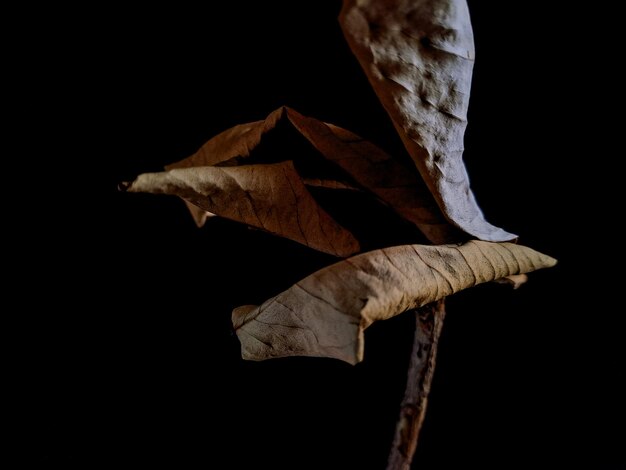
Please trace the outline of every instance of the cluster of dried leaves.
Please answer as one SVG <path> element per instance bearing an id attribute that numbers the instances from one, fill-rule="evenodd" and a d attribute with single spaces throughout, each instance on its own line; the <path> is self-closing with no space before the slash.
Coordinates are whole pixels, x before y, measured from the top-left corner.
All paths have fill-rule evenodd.
<path id="1" fill-rule="evenodd" d="M 232 319 L 245 359 L 259 360 L 289 356 L 331 357 L 355 364 L 364 359 L 363 331 L 374 322 L 417 308 L 415 337 L 405 393 L 388 464 L 388 470 L 408 469 L 414 453 L 432 379 L 437 343 L 445 312 L 442 299 L 465 288 L 489 281 L 507 282 L 516 287 L 525 281 L 527 272 L 554 265 L 556 260 L 513 242 L 517 237 L 487 222 L 473 197 L 462 156 L 474 56 L 473 36 L 466 0 L 344 0 L 339 20 L 349 45 L 393 122 L 415 166 L 408 165 L 350 131 L 282 107 L 260 121 L 238 125 L 215 136 L 190 157 L 166 167 L 166 172 L 143 174 L 121 187 L 128 191 L 175 195 L 183 199 L 199 227 L 213 216 L 224 217 L 294 241 L 344 260 L 313 273 L 259 306 L 243 306 L 233 309 Z M 379 229 L 381 213 L 400 221 L 402 236 Z M 386 235 L 372 243 L 369 235 L 378 230 Z M 359 213 L 357 221 L 349 213 Z"/>
<path id="2" fill-rule="evenodd" d="M 293 355 L 333 357 L 355 364 L 363 359 L 363 330 L 375 322 L 436 301 L 467 287 L 555 265 L 555 260 L 526 247 L 511 243 L 517 237 L 488 223 L 473 198 L 462 157 L 474 53 L 472 31 L 465 0 L 344 0 L 340 21 L 345 37 L 398 131 L 415 165 L 411 167 L 349 131 L 282 106 L 260 121 L 238 125 L 215 136 L 190 157 L 166 167 L 166 172 L 143 174 L 123 186 L 127 191 L 174 195 L 184 199 L 199 227 L 211 216 L 224 217 L 292 240 L 312 248 L 345 259 L 314 273 L 259 306 L 244 306 L 234 309 L 232 319 L 246 359 L 259 360 Z M 363 244 L 363 234 L 376 229 L 378 220 L 369 217 L 357 225 L 344 223 L 335 206 L 347 194 L 358 195 L 356 201 L 379 204 L 430 243 L 371 247 Z"/>

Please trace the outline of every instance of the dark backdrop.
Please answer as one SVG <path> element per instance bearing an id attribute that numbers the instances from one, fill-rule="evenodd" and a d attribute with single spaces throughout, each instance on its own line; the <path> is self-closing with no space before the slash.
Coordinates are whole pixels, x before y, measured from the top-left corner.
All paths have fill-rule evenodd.
<path id="1" fill-rule="evenodd" d="M 237 123 L 260 119 L 281 104 L 352 130 L 399 155 L 404 149 L 343 39 L 336 18 L 341 2 L 245 2 L 193 8 L 154 5 L 142 10 L 103 4 L 88 12 L 70 12 L 80 20 L 62 22 L 50 41 L 40 40 L 52 78 L 44 83 L 44 126 L 53 129 L 55 147 L 44 148 L 36 205 L 29 205 L 25 216 L 41 239 L 27 281 L 37 289 L 23 297 L 27 337 L 20 354 L 29 360 L 22 374 L 21 462 L 69 468 L 164 463 L 173 468 L 383 468 L 393 433 L 412 333 L 410 315 L 377 324 L 367 331 L 366 361 L 354 367 L 332 360 L 297 358 L 259 363 L 242 362 L 229 322 L 233 306 L 262 301 L 319 266 L 321 260 L 308 249 L 220 219 L 198 231 L 180 202 L 172 198 L 116 193 L 117 183 L 189 155 L 213 135 Z M 572 81 L 581 80 L 576 54 L 584 35 L 572 11 L 555 2 L 470 2 L 477 50 L 465 159 L 479 203 L 490 221 L 520 235 L 521 242 L 560 259 L 557 268 L 533 274 L 529 283 L 517 292 L 486 285 L 451 297 L 430 402 L 414 468 L 509 468 L 521 463 L 532 469 L 547 461 L 562 469 L 583 461 L 595 470 L 623 464 L 623 352 L 615 309 L 609 308 L 594 261 L 601 253 L 588 243 L 608 241 L 596 235 L 605 218 L 594 198 L 598 184 L 591 164 L 582 172 L 578 159 L 593 160 L 579 109 L 589 97 L 569 91 Z"/>

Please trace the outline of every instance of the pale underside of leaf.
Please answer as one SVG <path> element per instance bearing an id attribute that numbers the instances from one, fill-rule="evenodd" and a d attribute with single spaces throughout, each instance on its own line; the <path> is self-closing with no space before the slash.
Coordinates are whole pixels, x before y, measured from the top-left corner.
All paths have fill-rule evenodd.
<path id="1" fill-rule="evenodd" d="M 174 169 L 164 172 L 142 174 L 126 189 L 131 192 L 143 192 L 179 196 L 199 209 L 191 211 L 197 223 L 202 221 L 205 211 L 258 228 L 268 232 L 288 238 L 320 251 L 341 257 L 349 256 L 359 251 L 359 244 L 352 234 L 333 219 L 318 205 L 306 188 L 290 161 L 275 164 L 232 167 L 203 167 Z"/>
<path id="2" fill-rule="evenodd" d="M 453 224 L 474 237 L 490 241 L 511 241 L 515 236 L 487 222 L 477 204 L 470 188 L 468 175 L 462 159 L 464 136 L 474 60 L 474 41 L 466 0 L 344 0 L 340 20 L 347 42 L 360 63 L 377 95 L 393 122 L 415 164 L 444 215 Z"/>
<path id="3" fill-rule="evenodd" d="M 495 243 L 480 241 L 470 241 L 462 245 L 404 245 L 377 250 L 358 255 L 327 267 L 303 279 L 290 288 L 258 306 L 242 306 L 233 311 L 232 320 L 242 346 L 243 359 L 255 360 L 291 356 L 310 356 L 335 358 L 354 364 L 362 361 L 364 342 L 363 331 L 374 321 L 387 319 L 411 309 L 420 307 L 472 286 L 509 276 L 553 266 L 556 260 L 524 246 L 508 243 Z"/>
<path id="4" fill-rule="evenodd" d="M 202 146 L 194 155 L 166 167 L 166 169 L 186 168 L 206 166 L 234 166 L 246 163 L 249 158 L 253 158 L 255 149 L 261 144 L 265 136 L 273 130 L 282 122 L 287 122 L 319 152 L 319 158 L 332 163 L 355 183 L 335 182 L 322 178 L 317 179 L 325 184 L 317 185 L 327 188 L 343 189 L 357 185 L 373 194 L 393 209 L 397 214 L 417 226 L 431 242 L 438 244 L 456 242 L 464 238 L 461 232 L 446 220 L 426 186 L 414 169 L 401 164 L 377 146 L 342 128 L 305 116 L 286 106 L 273 111 L 265 120 L 238 125 L 219 134 Z M 298 158 L 310 158 L 291 153 L 286 147 L 285 154 L 298 163 Z M 314 183 L 316 178 L 310 178 L 307 182 Z"/>

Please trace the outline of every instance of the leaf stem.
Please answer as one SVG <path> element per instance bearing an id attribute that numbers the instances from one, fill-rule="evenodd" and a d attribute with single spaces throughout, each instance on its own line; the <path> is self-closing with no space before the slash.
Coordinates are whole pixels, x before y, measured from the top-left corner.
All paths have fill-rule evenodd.
<path id="1" fill-rule="evenodd" d="M 388 459 L 387 470 L 410 470 L 411 462 L 417 446 L 418 436 L 425 416 L 428 395 L 430 391 L 435 365 L 438 342 L 445 316 L 444 299 L 414 310 L 416 323 L 412 350 L 407 373 L 407 382 L 399 416 L 396 426 L 395 435 Z"/>

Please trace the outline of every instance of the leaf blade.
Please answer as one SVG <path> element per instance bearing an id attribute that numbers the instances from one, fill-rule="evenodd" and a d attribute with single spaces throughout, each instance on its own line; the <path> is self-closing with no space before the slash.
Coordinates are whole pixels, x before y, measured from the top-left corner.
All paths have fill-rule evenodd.
<path id="1" fill-rule="evenodd" d="M 306 188 L 290 161 L 276 164 L 229 167 L 195 167 L 174 169 L 164 172 L 142 174 L 126 189 L 131 192 L 144 192 L 179 196 L 202 210 L 264 230 L 290 239 L 320 251 L 341 257 L 349 256 L 359 251 L 359 243 L 350 232 L 340 225 L 318 205 Z"/>
<path id="2" fill-rule="evenodd" d="M 391 119 L 407 150 L 446 219 L 473 237 L 489 241 L 509 241 L 517 237 L 487 222 L 470 188 L 468 175 L 462 160 L 464 136 L 474 60 L 474 41 L 466 0 L 344 0 L 339 20 L 348 44 L 360 63 L 370 83 Z"/>
<path id="3" fill-rule="evenodd" d="M 516 274 L 522 274 L 538 269 L 554 266 L 556 260 L 529 248 L 515 244 L 471 241 L 461 245 L 403 245 L 364 253 L 327 267 L 303 279 L 290 288 L 256 307 L 246 305 L 245 310 L 235 309 L 231 317 L 242 346 L 243 359 L 258 360 L 297 355 L 335 358 L 354 364 L 363 360 L 363 332 L 372 322 L 388 319 L 403 312 L 429 304 L 468 287 Z M 294 336 L 289 334 L 284 328 L 296 328 L 300 331 Z M 272 325 L 281 325 L 282 329 L 279 334 Z M 253 343 L 248 337 L 256 338 Z"/>

